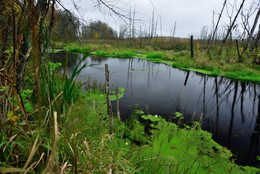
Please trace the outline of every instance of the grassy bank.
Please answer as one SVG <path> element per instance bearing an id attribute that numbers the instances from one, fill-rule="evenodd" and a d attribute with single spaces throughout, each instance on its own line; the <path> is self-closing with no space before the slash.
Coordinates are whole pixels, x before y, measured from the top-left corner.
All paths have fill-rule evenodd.
<path id="1" fill-rule="evenodd" d="M 196 46 L 195 53 L 195 57 L 191 59 L 189 51 L 185 50 L 180 51 L 168 50 L 155 50 L 151 47 L 139 48 L 135 48 L 120 46 L 112 46 L 108 44 L 88 44 L 84 45 L 72 44 L 66 49 L 73 53 L 90 53 L 97 56 L 102 57 L 130 58 L 137 57 L 146 59 L 150 61 L 158 62 L 162 62 L 171 65 L 176 68 L 195 71 L 204 74 L 215 76 L 221 75 L 231 79 L 245 81 L 260 82 L 260 65 L 253 64 L 253 57 L 249 57 L 245 60 L 243 62 L 239 62 L 236 57 L 227 59 L 225 55 L 212 57 L 206 54 L 205 51 Z"/>
<path id="2" fill-rule="evenodd" d="M 213 141 L 210 133 L 202 130 L 199 123 L 194 122 L 190 127 L 181 123 L 182 115 L 177 112 L 174 118 L 184 128 L 181 128 L 175 124 L 167 122 L 159 116 L 146 115 L 141 111 L 137 111 L 131 115 L 129 120 L 121 123 L 114 117 L 115 126 L 113 134 L 110 130 L 108 115 L 107 116 L 106 96 L 97 85 L 89 85 L 96 87 L 83 92 L 80 89 L 81 85 L 77 83 L 76 78 L 81 69 L 77 65 L 71 77 L 62 77 L 57 73 L 57 69 L 61 64 L 48 62 L 43 70 L 41 88 L 42 86 L 42 95 L 47 97 L 42 99 L 42 120 L 38 117 L 37 110 L 33 100 L 34 96 L 32 90 L 25 90 L 22 94 L 23 99 L 28 118 L 28 125 L 22 118 L 21 112 L 16 102 L 17 110 L 8 112 L 8 121 L 1 125 L 0 135 L 1 139 L 0 148 L 1 152 L 0 159 L 0 173 L 13 173 L 17 172 L 38 173 L 147 173 L 192 173 L 196 172 L 201 173 L 259 173 L 259 169 L 252 167 L 245 167 L 237 165 L 231 158 L 232 155 L 230 151 Z M 120 87 L 120 93 L 119 98 L 122 98 L 124 89 Z M 111 100 L 115 100 L 114 92 L 112 91 Z M 9 88 L 1 88 L 2 92 Z M 40 120 L 41 124 L 38 126 Z"/>
<path id="3" fill-rule="evenodd" d="M 109 122 L 106 112 L 105 94 L 97 90 L 94 92 L 81 93 L 79 99 L 72 108 L 69 114 L 69 122 L 74 124 L 69 131 L 64 132 L 67 137 L 74 136 L 74 146 L 78 148 L 78 172 L 83 173 L 106 173 L 110 171 L 114 172 L 135 173 L 192 173 L 196 172 L 201 173 L 255 173 L 260 172 L 259 169 L 252 167 L 244 167 L 237 165 L 230 159 L 232 155 L 230 151 L 213 141 L 210 133 L 202 130 L 199 123 L 195 123 L 191 126 L 185 126 L 185 128 L 179 128 L 176 124 L 167 122 L 159 116 L 148 115 L 144 115 L 142 111 L 138 111 L 127 121 L 121 124 L 115 119 L 115 130 L 113 134 L 109 134 Z M 176 119 L 179 119 L 183 116 L 177 114 Z M 59 148 L 66 148 L 65 144 Z"/>

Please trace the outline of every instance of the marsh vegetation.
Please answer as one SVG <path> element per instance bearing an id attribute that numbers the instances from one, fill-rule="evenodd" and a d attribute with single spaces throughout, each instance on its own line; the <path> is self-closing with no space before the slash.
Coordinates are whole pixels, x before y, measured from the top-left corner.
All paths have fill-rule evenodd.
<path id="1" fill-rule="evenodd" d="M 158 19 L 153 11 L 148 32 L 144 28 L 136 29 L 135 20 L 135 13 L 131 12 L 129 19 L 129 25 L 121 26 L 119 33 L 103 21 L 92 21 L 87 24 L 63 6 L 60 1 L 52 0 L 25 1 L 7 0 L 0 2 L 0 154 L 0 173 L 203 173 L 259 173 L 259 155 L 260 94 L 259 85 L 260 77 L 259 38 L 258 19 L 260 14 L 259 3 L 252 3 L 251 9 L 245 9 L 243 0 L 237 8 L 233 7 L 233 13 L 229 15 L 230 22 L 225 30 L 220 31 L 218 21 L 211 30 L 203 28 L 201 33 L 192 40 L 188 38 L 175 38 L 176 25 L 168 37 L 158 35 Z M 98 1 L 97 5 L 103 5 L 119 16 L 108 1 Z M 242 31 L 237 35 L 238 24 L 237 19 L 239 14 L 242 19 Z M 112 103 L 112 114 L 107 108 L 109 99 Z M 110 71 L 105 77 L 105 63 Z M 227 8 L 227 0 L 223 4 L 223 9 Z M 109 80 L 110 89 L 105 82 Z"/>

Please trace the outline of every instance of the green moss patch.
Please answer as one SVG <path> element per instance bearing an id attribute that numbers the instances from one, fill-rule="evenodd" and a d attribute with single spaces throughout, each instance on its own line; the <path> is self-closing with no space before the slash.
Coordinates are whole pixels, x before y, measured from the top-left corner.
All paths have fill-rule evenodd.
<path id="1" fill-rule="evenodd" d="M 159 116 L 145 115 L 144 114 L 143 119 L 150 120 L 150 124 L 153 129 L 152 130 L 151 142 L 148 146 L 144 146 L 138 153 L 139 155 L 137 160 L 142 169 L 140 173 L 256 173 L 260 171 L 259 169 L 251 167 L 242 167 L 237 165 L 231 160 L 232 154 L 229 150 L 221 146 L 214 141 L 210 133 L 202 130 L 199 123 L 195 123 L 192 127 L 187 126 L 183 129 L 179 128 L 176 124 L 167 122 Z"/>

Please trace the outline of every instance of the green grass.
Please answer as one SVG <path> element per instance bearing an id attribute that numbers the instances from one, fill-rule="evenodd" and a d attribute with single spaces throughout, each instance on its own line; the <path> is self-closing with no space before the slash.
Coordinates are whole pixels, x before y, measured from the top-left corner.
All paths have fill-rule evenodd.
<path id="1" fill-rule="evenodd" d="M 109 135 L 109 125 L 106 112 L 105 94 L 97 91 L 96 93 L 86 93 L 82 95 L 70 114 L 73 118 L 70 122 L 77 117 L 80 124 L 73 128 L 73 132 L 80 132 L 83 142 L 84 138 L 88 140 L 89 152 L 83 151 L 79 158 L 83 160 L 78 163 L 82 166 L 80 172 L 90 172 L 91 170 L 97 172 L 107 172 L 111 166 L 113 171 L 118 171 L 144 173 L 196 173 L 207 173 L 211 172 L 216 173 L 258 173 L 259 169 L 252 167 L 243 167 L 236 164 L 231 160 L 232 154 L 229 150 L 216 143 L 212 138 L 210 133 L 202 130 L 199 123 L 194 123 L 191 127 L 179 128 L 176 124 L 167 122 L 159 116 L 147 115 L 142 115 L 143 111 L 135 111 L 136 115 L 131 116 L 131 119 L 123 123 L 119 124 L 115 117 L 115 135 Z M 146 120 L 141 123 L 137 120 L 139 116 Z M 146 129 L 149 125 L 151 134 L 147 134 Z M 95 110 L 93 110 L 93 100 L 95 100 Z M 84 160 L 88 161 L 87 165 Z M 102 164 L 103 168 L 99 168 Z M 78 143 L 82 142 L 79 139 Z"/>
<path id="2" fill-rule="evenodd" d="M 135 53 L 131 51 L 115 52 L 113 50 L 113 52 L 98 50 L 99 51 L 91 52 L 92 54 L 97 56 L 100 57 L 106 57 L 121 58 L 131 58 L 135 57 Z"/>
<path id="3" fill-rule="evenodd" d="M 105 94 L 97 91 L 98 92 L 89 92 L 81 93 L 79 99 L 73 107 L 69 114 L 67 124 L 70 126 L 65 128 L 63 134 L 64 135 L 63 150 L 67 156 L 73 156 L 72 151 L 67 144 L 71 144 L 77 151 L 78 173 L 107 173 L 111 170 L 114 172 L 135 173 L 135 168 L 132 163 L 129 162 L 131 150 L 125 143 L 125 140 L 110 134 L 109 125 L 106 106 L 106 98 Z M 77 134 L 73 139 L 65 138 L 65 136 L 70 137 L 74 135 Z M 93 107 L 93 100 L 94 102 L 95 107 Z M 70 162 L 73 163 L 73 158 Z M 71 173 L 71 170 L 67 171 Z"/>
<path id="4" fill-rule="evenodd" d="M 176 51 L 170 50 L 161 51 L 142 48 L 135 48 L 133 51 L 133 47 L 116 46 L 112 46 L 108 44 L 98 43 L 100 44 L 87 44 L 83 46 L 79 46 L 78 44 L 72 44 L 69 48 L 70 52 L 77 52 L 82 53 L 87 52 L 100 57 L 128 58 L 140 57 L 154 62 L 160 62 L 165 63 L 171 65 L 175 68 L 178 68 L 186 70 L 190 70 L 198 72 L 204 74 L 216 76 L 219 75 L 224 76 L 231 79 L 245 81 L 260 82 L 260 78 L 259 65 L 252 64 L 252 58 L 247 60 L 242 63 L 238 63 L 237 59 L 226 59 L 226 57 L 230 55 L 226 55 L 227 53 L 231 54 L 231 56 L 235 54 L 235 51 L 229 52 L 224 50 L 222 55 L 218 57 L 211 57 L 207 56 L 203 50 L 195 50 L 195 57 L 191 59 L 189 51 L 185 50 Z M 214 56 L 214 48 L 210 55 Z M 236 70 L 239 69 L 239 71 Z"/>
<path id="5" fill-rule="evenodd" d="M 67 104 L 62 113 L 58 115 L 58 132 L 59 138 L 55 141 L 53 121 L 55 126 L 55 120 L 51 117 L 47 118 L 45 125 L 40 137 L 35 128 L 32 142 L 30 137 L 20 135 L 11 142 L 4 132 L 0 131 L 0 135 L 3 139 L 0 145 L 1 151 L 6 146 L 5 152 L 3 158 L 9 158 L 9 163 L 3 163 L 6 168 L 0 167 L 0 172 L 7 171 L 21 171 L 24 163 L 27 159 L 31 151 L 34 152 L 33 143 L 39 144 L 40 149 L 36 147 L 37 152 L 43 152 L 47 154 L 45 158 L 44 170 L 51 171 L 61 172 L 61 168 L 65 166 L 63 172 L 68 173 L 101 173 L 107 173 L 111 171 L 114 173 L 150 173 L 207 173 L 211 172 L 216 173 L 258 173 L 259 169 L 252 167 L 244 167 L 236 165 L 230 158 L 232 155 L 230 151 L 213 141 L 210 133 L 202 130 L 199 124 L 195 122 L 191 127 L 183 125 L 186 128 L 179 128 L 176 124 L 167 122 L 159 116 L 146 115 L 141 111 L 137 111 L 126 122 L 120 123 L 114 116 L 115 126 L 115 130 L 113 134 L 110 133 L 106 102 L 106 95 L 97 89 L 94 90 L 90 89 L 84 92 L 78 91 L 79 92 L 73 103 Z M 19 157 L 21 167 L 17 169 L 7 168 L 12 166 L 12 162 L 16 161 L 15 155 L 18 151 L 21 155 Z M 123 97 L 124 88 L 119 88 L 119 98 Z M 37 162 L 39 159 L 36 154 L 30 164 Z M 115 92 L 111 90 L 111 100 L 115 100 Z M 37 173 L 37 170 L 29 169 L 29 173 Z M 175 118 L 181 119 L 182 115 L 178 113 Z M 53 116 L 47 112 L 46 116 Z M 140 122 L 140 116 L 144 121 Z M 50 167 L 46 164 L 54 164 Z M 54 112 L 57 109 L 53 107 Z M 56 64 L 52 66 L 56 68 Z M 62 102 L 57 100 L 56 102 Z"/>

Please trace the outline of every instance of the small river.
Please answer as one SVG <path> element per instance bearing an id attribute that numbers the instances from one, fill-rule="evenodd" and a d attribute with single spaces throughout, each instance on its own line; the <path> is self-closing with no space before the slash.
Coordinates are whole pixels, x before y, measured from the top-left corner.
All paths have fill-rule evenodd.
<path id="1" fill-rule="evenodd" d="M 193 120 L 202 122 L 202 128 L 212 133 L 214 140 L 223 146 L 228 147 L 233 152 L 237 159 L 237 164 L 255 166 L 260 165 L 256 158 L 260 153 L 260 139 L 259 135 L 260 127 L 260 88 L 259 84 L 235 81 L 222 77 L 213 77 L 190 71 L 183 71 L 161 63 L 155 63 L 142 59 L 137 58 L 129 59 L 105 58 L 93 58 L 89 56 L 82 64 L 92 65 L 82 70 L 78 78 L 82 81 L 92 81 L 96 80 L 101 83 L 105 83 L 105 64 L 108 64 L 110 75 L 110 88 L 122 87 L 126 89 L 123 97 L 120 101 L 120 112 L 123 119 L 128 117 L 134 109 L 139 109 L 143 110 L 147 113 L 160 115 L 170 121 L 176 111 L 182 113 L 185 117 L 185 122 L 189 122 Z M 73 65 L 73 59 L 77 62 L 84 57 L 80 54 L 71 54 L 69 60 L 68 74 L 72 73 Z M 55 55 L 58 60 L 59 57 L 64 60 L 65 56 L 63 52 Z M 116 103 L 112 103 L 114 109 Z"/>

